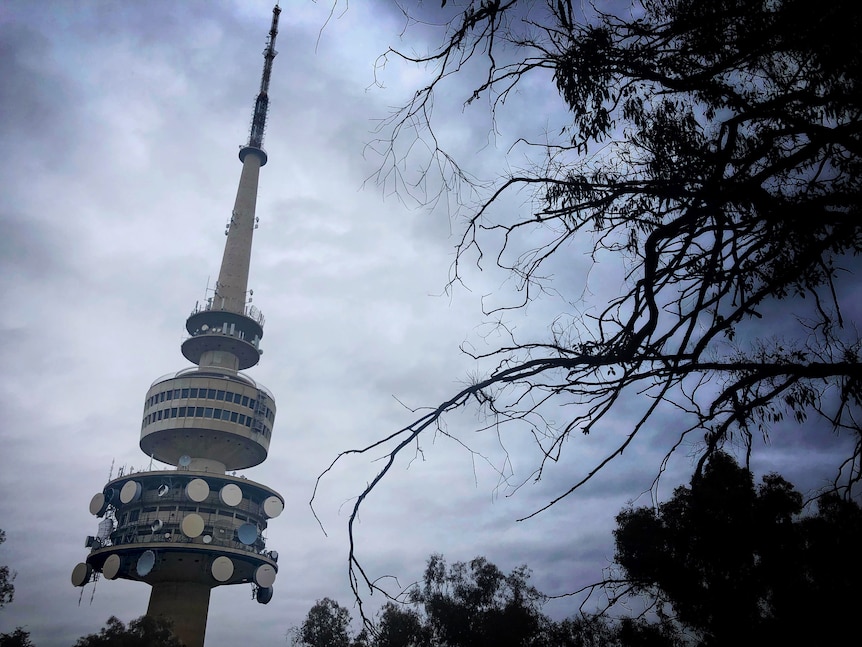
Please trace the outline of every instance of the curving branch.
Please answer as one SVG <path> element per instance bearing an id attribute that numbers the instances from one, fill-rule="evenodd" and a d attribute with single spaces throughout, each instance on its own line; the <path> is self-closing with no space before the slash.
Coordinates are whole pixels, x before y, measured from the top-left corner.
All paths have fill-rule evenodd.
<path id="1" fill-rule="evenodd" d="M 606 456 L 526 518 L 548 510 L 608 468 L 637 439 L 652 432 L 657 418 L 671 410 L 680 429 L 657 468 L 657 480 L 685 439 L 699 438 L 699 472 L 710 456 L 735 439 L 749 455 L 757 435 L 804 421 L 810 413 L 857 441 L 839 467 L 835 485 L 849 497 L 862 479 L 862 344 L 855 321 L 852 282 L 862 251 L 862 97 L 859 86 L 860 51 L 836 42 L 833 35 L 855 12 L 842 0 L 813 15 L 800 15 L 789 1 L 737 12 L 733 2 L 644 2 L 638 18 L 597 12 L 580 16 L 570 2 L 472 0 L 446 26 L 442 47 L 421 56 L 390 49 L 380 58 L 378 72 L 393 58 L 432 70 L 428 83 L 379 125 L 381 137 L 369 146 L 382 162 L 372 179 L 388 192 L 429 205 L 454 196 L 465 215 L 447 288 L 465 282 L 465 263 L 492 264 L 513 278 L 512 299 L 487 309 L 510 341 L 488 353 L 472 353 L 488 372 L 437 406 L 412 411 L 417 416 L 406 426 L 366 446 L 339 453 L 315 484 L 347 457 L 381 452 L 384 464 L 355 500 L 348 524 L 350 585 L 380 590 L 357 558 L 354 524 L 359 510 L 406 450 L 424 434 L 441 430 L 446 414 L 471 405 L 486 414 L 485 431 L 509 425 L 533 435 L 540 457 L 529 478 L 539 480 L 573 433 L 612 433 L 608 421 L 627 403 L 642 403 Z M 447 152 L 435 132 L 434 98 L 458 88 L 457 77 L 484 64 L 483 71 L 463 98 L 465 107 L 486 96 L 493 123 L 511 93 L 548 72 L 571 122 L 541 145 L 517 135 L 512 139 L 533 153 L 525 167 L 489 183 L 476 178 Z M 587 304 L 584 286 L 562 285 L 551 279 L 572 241 L 591 240 L 593 257 L 616 257 L 627 270 L 623 294 L 599 295 Z M 573 314 L 549 321 L 546 338 L 517 339 L 502 317 L 553 291 L 591 316 Z M 428 158 L 412 178 L 405 173 L 405 160 L 423 148 Z M 519 211 L 510 201 L 521 190 L 533 200 Z M 551 423 L 554 407 L 565 407 L 566 419 Z"/>

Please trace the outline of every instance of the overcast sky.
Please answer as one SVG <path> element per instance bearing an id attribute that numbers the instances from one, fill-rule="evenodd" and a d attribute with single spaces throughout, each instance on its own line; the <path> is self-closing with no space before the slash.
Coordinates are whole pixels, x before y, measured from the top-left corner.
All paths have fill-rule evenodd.
<path id="1" fill-rule="evenodd" d="M 0 612 L 0 632 L 24 625 L 38 647 L 60 647 L 100 628 L 111 614 L 127 621 L 145 613 L 150 588 L 138 582 L 106 581 L 77 590 L 68 581 L 73 566 L 87 557 L 83 539 L 97 530 L 87 504 L 119 467 L 147 468 L 149 461 L 138 448 L 140 419 L 146 389 L 158 377 L 188 366 L 179 351 L 186 317 L 216 276 L 240 169 L 236 150 L 246 140 L 272 8 L 270 0 L 233 2 L 11 2 L 0 4 L 0 279 L 2 287 L 0 525 L 7 533 L 0 561 L 17 571 L 15 602 Z M 467 286 L 445 295 L 460 220 L 419 208 L 366 180 L 381 162 L 366 149 L 378 120 L 410 96 L 419 73 L 390 65 L 375 84 L 374 61 L 389 45 L 423 48 L 433 29 L 403 31 L 404 21 L 391 2 L 354 2 L 337 6 L 296 1 L 283 3 L 265 145 L 270 159 L 261 176 L 250 286 L 266 320 L 262 362 L 248 373 L 275 393 L 278 410 L 269 459 L 243 474 L 282 493 L 287 511 L 269 525 L 266 544 L 281 554 L 273 601 L 264 607 L 251 600 L 251 586 L 219 587 L 212 595 L 206 645 L 280 644 L 316 600 L 327 595 L 352 608 L 347 578 L 346 522 L 354 499 L 380 466 L 370 454 L 340 464 L 321 482 L 316 507 L 325 535 L 308 506 L 316 478 L 340 450 L 359 447 L 412 421 L 408 407 L 435 405 L 483 369 L 458 351 L 462 342 L 482 347 L 482 297 L 510 289 L 492 272 L 467 271 Z M 579 439 L 540 483 L 516 490 L 499 484 L 498 469 L 515 483 L 530 479 L 530 450 L 520 439 L 470 435 L 475 411 L 451 419 L 449 428 L 489 461 L 440 436 L 422 439 L 421 450 L 404 457 L 364 506 L 357 535 L 359 556 L 372 576 L 394 575 L 403 587 L 419 577 L 428 554 L 440 551 L 452 562 L 484 555 L 506 571 L 525 563 L 534 569 L 533 583 L 547 594 L 564 593 L 599 579 L 611 560 L 613 515 L 650 487 L 660 443 L 648 437 L 631 448 L 610 473 L 544 515 L 516 523 L 565 489 L 574 474 L 610 448 L 609 438 Z M 494 138 L 483 106 L 454 109 L 441 134 L 484 180 L 505 169 L 503 156 L 517 135 L 554 129 L 561 115 L 551 84 L 535 83 L 515 97 Z M 799 463 L 790 452 L 801 437 L 792 434 L 763 459 L 762 469 L 780 467 L 812 488 L 832 477 L 828 430 Z M 624 268 L 611 265 L 591 272 L 584 250 L 572 250 L 558 278 L 572 294 L 617 294 Z M 560 301 L 549 298 L 510 320 L 527 334 L 564 310 Z M 692 459 L 685 447 L 665 479 L 664 496 L 687 475 Z M 451 86 L 453 107 L 470 95 L 466 79 Z M 575 610 L 558 602 L 548 608 L 557 618 Z M 508 208 L 523 209 L 528 197 L 514 197 Z"/>

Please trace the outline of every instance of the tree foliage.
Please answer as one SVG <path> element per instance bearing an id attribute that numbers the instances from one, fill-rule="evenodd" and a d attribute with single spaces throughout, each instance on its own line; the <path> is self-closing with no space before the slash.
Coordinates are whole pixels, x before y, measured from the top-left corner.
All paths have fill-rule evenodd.
<path id="1" fill-rule="evenodd" d="M 477 182 L 477 203 L 467 204 L 451 282 L 460 282 L 465 262 L 490 260 L 511 276 L 519 291 L 516 300 L 495 312 L 507 343 L 477 357 L 491 368 L 449 399 L 418 413 L 415 421 L 372 444 L 339 455 L 384 451 L 389 458 L 357 499 L 350 521 L 350 571 L 354 589 L 359 581 L 373 587 L 355 556 L 353 527 L 358 509 L 406 448 L 441 429 L 445 414 L 472 404 L 482 409 L 494 434 L 507 424 L 533 435 L 540 447 L 533 475 L 539 479 L 574 433 L 619 433 L 609 453 L 586 472 L 578 473 L 542 510 L 579 489 L 642 435 L 657 431 L 659 417 L 672 411 L 680 434 L 664 446 L 668 456 L 681 444 L 700 444 L 699 473 L 709 457 L 733 439 L 751 449 L 755 438 L 815 414 L 852 439 L 853 447 L 837 470 L 836 487 L 851 488 L 860 478 L 862 379 L 856 286 L 852 278 L 862 246 L 862 51 L 853 40 L 835 37 L 862 28 L 862 13 L 854 1 L 836 0 L 813 8 L 803 0 L 640 0 L 618 12 L 581 14 L 584 5 L 565 0 L 470 0 L 455 8 L 442 2 L 445 36 L 440 47 L 423 54 L 390 50 L 380 60 L 408 62 L 430 71 L 431 77 L 382 127 L 380 182 L 399 192 L 430 185 L 430 168 L 441 170 L 443 190 L 453 192 L 471 177 L 444 149 L 432 111 L 436 99 L 457 88 L 452 78 L 469 70 L 477 80 L 464 98 L 467 105 L 484 96 L 495 118 L 517 91 L 529 94 L 551 80 L 569 116 L 565 125 L 539 143 L 513 136 L 513 172 L 504 173 L 488 192 Z M 593 246 L 593 259 L 619 259 L 626 272 L 625 288 L 586 305 L 581 299 L 588 286 L 555 283 L 551 277 L 574 244 L 586 240 Z M 559 294 L 572 308 L 548 322 L 545 338 L 522 338 L 505 324 L 505 311 L 552 292 Z M 411 137 L 418 137 L 432 156 L 421 179 L 404 176 L 418 147 Z M 505 201 L 524 190 L 533 198 L 521 211 Z"/>
<path id="2" fill-rule="evenodd" d="M 299 628 L 294 638 L 294 643 L 303 647 L 347 647 L 351 646 L 350 625 L 351 619 L 349 611 L 330 598 L 325 598 L 316 602 Z"/>
<path id="3" fill-rule="evenodd" d="M 693 479 L 690 487 L 678 487 L 671 500 L 655 508 L 626 509 L 617 516 L 616 557 L 634 592 L 646 593 L 670 604 L 678 621 L 702 635 L 702 645 L 836 643 L 853 630 L 862 568 L 858 547 L 862 538 L 862 510 L 855 502 L 844 500 L 832 493 L 820 499 L 817 514 L 801 517 L 802 497 L 787 481 L 775 474 L 765 476 L 756 489 L 750 472 L 721 451 L 711 456 L 702 475 Z"/>
<path id="4" fill-rule="evenodd" d="M 483 557 L 449 565 L 441 555 L 432 555 L 427 562 L 422 582 L 410 588 L 402 602 L 389 601 L 382 607 L 374 621 L 368 620 L 364 629 L 353 637 L 349 612 L 329 598 L 316 602 L 294 635 L 294 644 L 304 647 L 344 646 L 363 647 L 618 647 L 650 646 L 677 647 L 677 637 L 666 623 L 649 624 L 643 620 L 629 619 L 614 623 L 604 618 L 583 616 L 555 622 L 541 612 L 545 597 L 529 584 L 530 571 L 525 565 L 507 574 Z"/>
<path id="5" fill-rule="evenodd" d="M 78 639 L 73 647 L 182 647 L 182 643 L 173 635 L 170 623 L 162 618 L 157 618 L 145 616 L 132 620 L 126 625 L 116 617 L 109 618 L 105 626 L 96 634 L 91 634 Z"/>
<path id="6" fill-rule="evenodd" d="M 714 452 L 689 485 L 677 488 L 669 500 L 655 507 L 627 507 L 616 516 L 614 578 L 604 582 L 612 604 L 595 614 L 581 613 L 557 622 L 542 612 L 547 598 L 529 583 L 530 570 L 523 565 L 506 574 L 484 557 L 449 565 L 440 554 L 429 557 L 421 582 L 409 587 L 399 602 L 389 600 L 359 634 L 352 634 L 350 613 L 328 597 L 316 603 L 296 633 L 295 644 L 305 647 L 621 647 L 711 647 L 746 644 L 840 644 L 855 631 L 859 583 L 862 579 L 862 506 L 831 491 L 818 499 L 816 511 L 806 511 L 801 494 L 779 474 L 767 474 L 756 487 L 751 472 L 724 452 Z"/>
<path id="7" fill-rule="evenodd" d="M 493 564 L 479 556 L 468 563 L 458 562 L 449 567 L 441 555 L 433 555 L 428 562 L 421 587 L 413 588 L 409 600 L 419 606 L 424 614 L 433 644 L 455 647 L 483 646 L 518 647 L 529 644 L 531 638 L 538 634 L 541 624 L 541 607 L 544 597 L 533 587 L 528 584 L 530 573 L 526 566 L 519 567 L 506 576 Z"/>
<path id="8" fill-rule="evenodd" d="M 0 647 L 35 647 L 31 641 L 29 632 L 21 627 L 17 627 L 12 633 L 0 633 Z"/>
<path id="9" fill-rule="evenodd" d="M 10 571 L 9 566 L 3 565 L 0 568 L 0 610 L 14 600 L 14 586 L 13 582 L 15 578 L 15 573 Z M 6 541 L 6 535 L 4 530 L 0 529 L 0 546 Z"/>
<path id="10" fill-rule="evenodd" d="M 13 582 L 16 574 L 9 569 L 8 566 L 0 566 L 0 610 L 14 600 L 14 586 Z M 0 633 L 0 647 L 33 647 L 30 639 L 29 632 L 21 627 L 17 627 L 12 633 Z M 4 530 L 0 529 L 0 546 L 6 541 L 6 535 Z"/>

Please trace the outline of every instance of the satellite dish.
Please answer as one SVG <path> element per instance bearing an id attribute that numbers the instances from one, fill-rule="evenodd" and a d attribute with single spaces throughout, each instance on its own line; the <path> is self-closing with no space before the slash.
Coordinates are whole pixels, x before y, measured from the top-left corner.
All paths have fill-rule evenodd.
<path id="1" fill-rule="evenodd" d="M 208 534 L 204 535 L 203 534 L 202 540 L 204 544 L 210 544 L 212 541 L 212 536 Z"/>
<path id="2" fill-rule="evenodd" d="M 151 525 L 152 532 L 155 533 L 159 532 L 163 527 L 163 521 L 159 519 L 156 519 Z"/>
<path id="3" fill-rule="evenodd" d="M 148 550 L 142 553 L 137 562 L 136 569 L 137 574 L 141 577 L 144 577 L 152 571 L 155 565 L 155 561 L 156 557 L 154 551 Z"/>
<path id="4" fill-rule="evenodd" d="M 276 550 L 272 550 L 271 552 L 270 550 L 270 556 L 273 561 L 277 562 L 278 560 L 279 555 L 277 551 Z"/>
<path id="5" fill-rule="evenodd" d="M 72 586 L 81 587 L 88 583 L 92 575 L 92 567 L 90 564 L 81 562 L 77 564 L 74 568 L 71 575 Z"/>
<path id="6" fill-rule="evenodd" d="M 235 484 L 228 484 L 220 489 L 219 496 L 220 500 L 226 505 L 234 507 L 241 503 L 243 496 L 241 488 Z"/>
<path id="7" fill-rule="evenodd" d="M 234 570 L 233 562 L 227 556 L 219 556 L 212 562 L 211 570 L 213 577 L 219 582 L 226 582 L 232 577 Z"/>
<path id="8" fill-rule="evenodd" d="M 172 533 L 170 532 L 166 532 L 164 536 L 164 538 L 166 541 L 170 541 L 172 537 Z"/>
<path id="9" fill-rule="evenodd" d="M 258 539 L 258 529 L 254 524 L 246 523 L 237 528 L 237 536 L 240 542 L 246 545 L 252 545 Z"/>
<path id="10" fill-rule="evenodd" d="M 191 457 L 187 455 L 182 455 L 181 457 L 180 455 L 178 462 L 181 467 L 187 467 L 190 465 L 191 461 Z"/>
<path id="11" fill-rule="evenodd" d="M 188 513 L 183 519 L 181 523 L 181 529 L 184 535 L 190 538 L 194 538 L 199 536 L 202 534 L 205 524 L 204 519 L 198 513 Z"/>
<path id="12" fill-rule="evenodd" d="M 273 594 L 273 587 L 265 587 L 263 588 L 258 588 L 257 592 L 256 597 L 257 602 L 261 604 L 266 604 L 272 600 Z"/>
<path id="13" fill-rule="evenodd" d="M 116 554 L 111 554 L 105 561 L 102 567 L 102 573 L 106 579 L 113 580 L 118 576 L 121 566 L 121 560 L 120 556 Z"/>
<path id="14" fill-rule="evenodd" d="M 204 479 L 198 478 L 194 478 L 186 485 L 186 495 L 191 500 L 198 503 L 205 501 L 211 492 L 208 484 Z"/>
<path id="15" fill-rule="evenodd" d="M 166 495 L 170 490 L 170 489 L 169 485 L 165 484 L 163 484 L 158 488 L 157 493 L 157 497 L 162 497 Z"/>
<path id="16" fill-rule="evenodd" d="M 142 487 L 140 482 L 131 480 L 133 481 L 127 481 L 123 486 L 120 492 L 120 500 L 122 504 L 127 504 L 138 501 L 142 492 Z"/>
<path id="17" fill-rule="evenodd" d="M 207 331 L 209 328 L 210 327 L 206 324 L 202 324 L 201 329 L 203 331 Z"/>
<path id="18" fill-rule="evenodd" d="M 284 508 L 284 505 L 281 499 L 276 496 L 269 496 L 263 503 L 263 513 L 268 518 L 274 518 L 281 514 Z"/>
<path id="19" fill-rule="evenodd" d="M 257 585 L 263 588 L 271 587 L 276 577 L 276 572 L 273 566 L 267 564 L 263 564 L 256 569 L 254 573 L 254 580 Z"/>
<path id="20" fill-rule="evenodd" d="M 100 492 L 93 496 L 89 505 L 89 509 L 90 513 L 100 518 L 106 511 L 108 503 L 103 492 Z"/>

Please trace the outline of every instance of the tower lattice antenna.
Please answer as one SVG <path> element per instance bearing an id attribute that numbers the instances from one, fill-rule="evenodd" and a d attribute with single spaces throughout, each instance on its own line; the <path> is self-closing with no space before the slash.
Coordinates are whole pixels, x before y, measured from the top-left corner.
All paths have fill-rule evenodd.
<path id="1" fill-rule="evenodd" d="M 280 7 L 276 4 L 273 9 L 273 15 L 266 48 L 264 54 L 265 61 L 261 81 L 260 91 L 256 99 L 248 143 L 248 147 L 257 148 L 262 148 L 269 102 L 268 91 L 273 61 L 277 53 L 275 46 L 279 16 L 281 12 Z"/>

